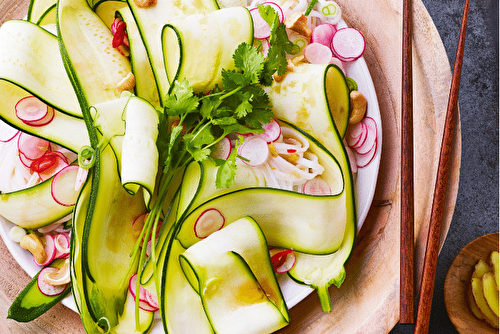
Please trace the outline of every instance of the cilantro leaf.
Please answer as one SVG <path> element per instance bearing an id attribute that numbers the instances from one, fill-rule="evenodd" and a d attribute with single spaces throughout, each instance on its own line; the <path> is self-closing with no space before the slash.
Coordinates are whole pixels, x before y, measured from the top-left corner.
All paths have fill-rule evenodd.
<path id="1" fill-rule="evenodd" d="M 195 96 L 193 90 L 189 85 L 188 81 L 185 79 L 181 82 L 176 81 L 172 89 L 172 93 L 168 95 L 165 101 L 164 109 L 166 114 L 170 116 L 176 116 L 193 112 L 197 111 L 197 109 L 199 102 L 199 98 Z"/>
<path id="2" fill-rule="evenodd" d="M 264 67 L 264 57 L 262 53 L 257 50 L 257 48 L 245 43 L 241 43 L 235 51 L 233 57 L 236 67 L 242 70 L 244 76 L 249 79 L 251 83 L 259 83 L 260 74 Z"/>

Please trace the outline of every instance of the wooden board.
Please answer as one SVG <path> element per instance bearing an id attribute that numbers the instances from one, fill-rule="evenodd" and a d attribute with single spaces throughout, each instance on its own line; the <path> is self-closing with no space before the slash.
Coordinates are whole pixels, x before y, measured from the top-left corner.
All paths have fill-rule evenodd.
<path id="1" fill-rule="evenodd" d="M 444 287 L 444 296 L 446 308 L 450 319 L 459 333 L 463 334 L 488 333 L 498 333 L 498 329 L 495 329 L 484 321 L 476 318 L 470 309 L 467 303 L 467 292 L 470 287 L 470 281 L 476 264 L 481 259 L 488 263 L 489 256 L 492 251 L 499 251 L 499 233 L 494 233 L 482 236 L 474 240 L 465 246 L 454 259 L 446 276 Z"/>
<path id="2" fill-rule="evenodd" d="M 382 116 L 382 157 L 378 182 L 373 204 L 366 221 L 357 237 L 355 249 L 347 265 L 347 278 L 340 290 L 331 286 L 330 292 L 333 303 L 333 313 L 322 313 L 317 295 L 313 293 L 291 310 L 291 324 L 279 333 L 388 333 L 399 320 L 399 284 L 400 140 L 401 66 L 401 38 L 402 3 L 398 0 L 335 0 L 343 8 L 343 16 L 349 25 L 358 28 L 367 39 L 367 48 L 364 56 L 373 78 Z M 420 0 L 415 0 L 414 5 L 413 57 L 414 100 L 415 142 L 415 227 L 417 283 L 421 274 L 433 193 L 451 77 L 450 64 L 438 33 L 426 9 Z M 5 319 L 9 305 L 29 279 L 9 254 L 5 246 L 0 241 L 0 333 L 83 333 L 78 315 L 60 305 L 30 324 L 19 324 Z M 442 234 L 443 243 L 450 224 L 457 196 L 461 150 L 460 127 L 458 123 L 451 161 L 452 165 L 449 182 Z M 0 5 L 0 24 L 8 19 L 25 17 L 29 0 L 1 0 Z"/>

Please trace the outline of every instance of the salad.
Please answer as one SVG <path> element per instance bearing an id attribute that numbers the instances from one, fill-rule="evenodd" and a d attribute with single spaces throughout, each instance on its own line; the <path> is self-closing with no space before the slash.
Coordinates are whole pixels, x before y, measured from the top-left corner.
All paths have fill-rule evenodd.
<path id="1" fill-rule="evenodd" d="M 335 2 L 291 0 L 274 2 L 141 0 L 88 2 L 84 0 L 32 1 L 27 20 L 9 20 L 0 29 L 0 81 L 4 103 L 0 109 L 0 214 L 14 225 L 9 231 L 10 240 L 19 244 L 41 269 L 12 304 L 8 316 L 18 321 L 31 321 L 71 293 L 86 332 L 132 333 L 145 332 L 269 333 L 281 329 L 291 321 L 287 310 L 297 302 L 290 299 L 289 285 L 299 285 L 301 298 L 315 288 L 325 313 L 331 310 L 329 285 L 341 286 L 346 274 L 344 266 L 352 250 L 359 219 L 371 200 L 372 189 L 363 197 L 363 169 L 378 168 L 380 133 L 376 102 L 362 93 L 372 87 L 358 87 L 355 71 L 366 44 L 362 33 L 341 21 L 341 10 Z"/>

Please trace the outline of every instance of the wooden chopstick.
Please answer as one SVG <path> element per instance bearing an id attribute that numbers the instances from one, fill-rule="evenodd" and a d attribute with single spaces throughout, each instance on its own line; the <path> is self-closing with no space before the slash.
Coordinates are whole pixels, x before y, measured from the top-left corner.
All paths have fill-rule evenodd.
<path id="1" fill-rule="evenodd" d="M 400 323 L 410 324 L 414 323 L 414 218 L 413 153 L 413 107 L 412 60 L 412 0 L 404 0 L 403 5 L 403 32 L 402 55 L 403 59 L 402 80 L 401 153 L 401 203 L 400 256 Z"/>
<path id="2" fill-rule="evenodd" d="M 445 203 L 445 192 L 453 139 L 458 111 L 457 109 L 459 88 L 463 58 L 466 30 L 469 7 L 470 0 L 466 0 L 462 20 L 453 73 L 447 110 L 439 162 L 433 202 L 425 256 L 422 280 L 420 289 L 416 323 L 414 333 L 427 333 L 429 328 L 429 324 L 434 286 L 441 231 L 441 226 Z"/>

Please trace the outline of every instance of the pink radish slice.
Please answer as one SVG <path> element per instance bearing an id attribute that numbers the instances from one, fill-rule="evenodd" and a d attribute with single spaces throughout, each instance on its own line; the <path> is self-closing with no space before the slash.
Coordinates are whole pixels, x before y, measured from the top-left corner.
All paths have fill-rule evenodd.
<path id="1" fill-rule="evenodd" d="M 44 170 L 38 173 L 41 180 L 44 181 L 49 179 L 65 168 L 69 166 L 66 160 L 64 160 L 60 157 L 58 157 L 55 161 L 55 162 L 51 167 Z"/>
<path id="2" fill-rule="evenodd" d="M 49 151 L 39 158 L 32 161 L 29 167 L 33 172 L 42 173 L 46 171 L 56 165 L 59 159 L 64 165 L 64 166 L 69 164 L 68 159 L 61 152 L 57 151 Z"/>
<path id="3" fill-rule="evenodd" d="M 285 273 L 289 271 L 294 265 L 296 260 L 295 254 L 292 249 L 288 249 L 284 250 L 277 248 L 270 249 L 271 261 L 274 269 L 276 273 Z"/>
<path id="4" fill-rule="evenodd" d="M 13 127 L 12 127 L 0 119 L 0 142 L 6 143 L 14 139 L 20 132 L 20 131 Z"/>
<path id="5" fill-rule="evenodd" d="M 344 61 L 352 61 L 360 57 L 363 53 L 366 45 L 365 40 L 363 36 L 359 31 L 354 28 L 344 28 L 337 30 L 333 37 L 331 47 L 333 54 L 341 60 Z"/>
<path id="6" fill-rule="evenodd" d="M 353 141 L 351 145 L 349 145 L 351 148 L 356 149 L 362 146 L 366 141 L 368 134 L 367 125 L 362 122 L 360 122 L 360 127 L 362 131 L 358 137 L 354 140 Z"/>
<path id="7" fill-rule="evenodd" d="M 250 11 L 251 17 L 252 15 L 254 30 L 254 37 L 258 39 L 265 39 L 269 37 L 270 35 L 270 27 L 268 23 L 262 18 L 259 12 L 259 10 L 256 6 L 256 8 L 252 8 Z"/>
<path id="8" fill-rule="evenodd" d="M 353 151 L 349 146 L 345 146 L 346 151 L 348 156 L 351 169 L 352 173 L 357 173 L 357 168 L 358 168 L 357 164 L 357 160 L 356 155 Z"/>
<path id="9" fill-rule="evenodd" d="M 266 162 L 269 156 L 269 148 L 266 141 L 264 139 L 254 136 L 252 137 L 248 137 L 238 148 L 238 153 L 241 157 L 245 158 L 244 163 L 252 167 L 256 167 L 261 165 Z"/>
<path id="10" fill-rule="evenodd" d="M 37 286 L 41 293 L 47 296 L 55 296 L 60 294 L 66 290 L 67 284 L 61 285 L 53 286 L 47 283 L 44 278 L 46 274 L 53 273 L 51 272 L 56 272 L 60 269 L 53 267 L 44 267 L 39 273 L 37 279 Z"/>
<path id="11" fill-rule="evenodd" d="M 78 191 L 75 191 L 75 181 L 77 177 L 79 166 L 77 165 L 70 165 L 65 167 L 58 172 L 53 179 L 51 183 L 51 194 L 54 200 L 59 204 L 65 206 L 71 206 L 75 204 L 79 193 Z"/>
<path id="12" fill-rule="evenodd" d="M 372 147 L 368 153 L 364 154 L 357 154 L 356 152 L 356 161 L 358 168 L 363 168 L 370 164 L 375 156 L 376 155 L 377 147 L 377 140 L 375 140 Z"/>
<path id="13" fill-rule="evenodd" d="M 337 30 L 335 26 L 329 23 L 323 23 L 314 28 L 312 32 L 311 39 L 311 43 L 319 43 L 324 45 L 328 47 L 329 49 L 331 46 L 332 40 L 334 35 L 336 31 Z"/>
<path id="14" fill-rule="evenodd" d="M 329 64 L 333 55 L 331 49 L 323 44 L 317 43 L 312 43 L 305 47 L 304 55 L 308 62 L 314 64 Z"/>
<path id="15" fill-rule="evenodd" d="M 45 266 L 51 263 L 54 259 L 57 252 L 57 249 L 56 249 L 54 237 L 51 235 L 47 234 L 43 236 L 45 243 L 44 248 L 46 255 L 46 260 L 42 263 L 38 263 L 34 257 L 34 261 L 37 265 L 41 266 Z"/>
<path id="16" fill-rule="evenodd" d="M 304 194 L 315 195 L 331 195 L 331 189 L 328 183 L 324 180 L 318 177 L 314 177 L 316 178 L 309 180 L 305 182 L 303 188 L 303 192 Z"/>
<path id="17" fill-rule="evenodd" d="M 69 255 L 70 247 L 70 242 L 69 238 L 66 234 L 62 233 L 55 235 L 54 239 L 56 250 L 55 258 L 63 258 Z"/>
<path id="18" fill-rule="evenodd" d="M 196 221 L 194 226 L 194 230 L 196 237 L 201 238 L 205 238 L 214 232 L 219 230 L 223 227 L 225 222 L 225 218 L 219 210 L 214 208 L 206 210 L 200 215 Z"/>
<path id="19" fill-rule="evenodd" d="M 39 158 L 45 154 L 49 150 L 50 142 L 44 139 L 25 133 L 21 133 L 18 139 L 18 148 L 19 152 L 23 154 L 27 159 L 34 160 Z"/>
<path id="20" fill-rule="evenodd" d="M 268 143 L 276 141 L 280 137 L 281 133 L 281 128 L 278 122 L 274 119 L 272 119 L 269 123 L 265 124 L 262 125 L 264 131 L 265 132 L 256 134 L 256 137 L 262 138 L 263 139 Z"/>
<path id="21" fill-rule="evenodd" d="M 140 285 L 139 296 L 139 308 L 146 311 L 154 312 L 158 310 L 158 303 L 155 296 L 150 293 L 147 289 Z M 137 274 L 134 274 L 129 281 L 129 291 L 135 300 L 136 298 Z"/>
<path id="22" fill-rule="evenodd" d="M 51 121 L 54 116 L 54 110 L 36 97 L 34 96 L 29 96 L 23 98 L 16 103 L 15 109 L 16 115 L 20 120 L 29 125 L 33 125 L 38 126 L 47 124 Z"/>
<path id="23" fill-rule="evenodd" d="M 231 143 L 228 137 L 224 137 L 223 139 L 218 142 L 215 146 L 215 150 L 211 155 L 212 157 L 220 159 L 227 160 L 232 150 Z"/>
<path id="24" fill-rule="evenodd" d="M 377 130 L 375 121 L 372 118 L 366 117 L 362 120 L 363 123 L 366 127 L 366 138 L 362 144 L 361 145 L 357 145 L 353 147 L 356 152 L 357 153 L 361 155 L 366 154 L 371 150 L 377 137 Z"/>
<path id="25" fill-rule="evenodd" d="M 351 147 L 357 144 L 359 140 L 365 131 L 364 127 L 365 125 L 361 122 L 357 123 L 349 126 L 348 132 L 346 137 L 347 143 L 350 147 Z"/>

